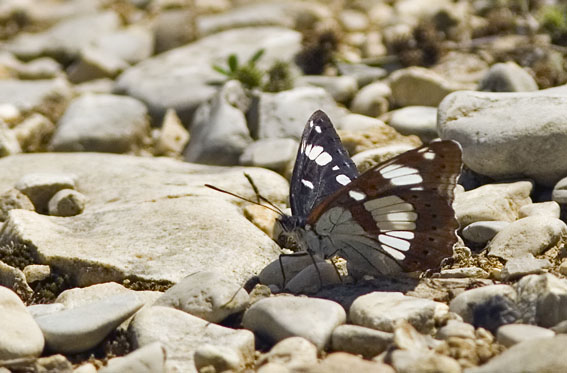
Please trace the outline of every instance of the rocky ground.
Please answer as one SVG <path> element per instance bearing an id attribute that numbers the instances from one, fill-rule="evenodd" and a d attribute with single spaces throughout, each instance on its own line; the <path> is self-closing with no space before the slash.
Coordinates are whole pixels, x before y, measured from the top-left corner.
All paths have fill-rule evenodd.
<path id="1" fill-rule="evenodd" d="M 285 1 L 201 0 L 3 0 L 0 9 L 0 372 L 298 372 L 567 372 L 567 228 L 563 206 L 567 203 L 567 8 L 562 1 L 514 0 Z M 465 165 L 454 203 L 461 240 L 439 271 L 391 277 L 362 277 L 347 273 L 344 261 L 336 261 L 344 276 L 342 283 L 329 262 L 319 262 L 320 278 L 308 257 L 284 257 L 285 290 L 278 260 L 282 249 L 273 241 L 274 213 L 204 187 L 208 183 L 255 200 L 247 174 L 266 198 L 285 209 L 289 190 L 288 181 L 302 129 L 308 117 L 318 108 L 328 113 L 360 170 L 435 138 L 452 139 L 461 143 Z"/>

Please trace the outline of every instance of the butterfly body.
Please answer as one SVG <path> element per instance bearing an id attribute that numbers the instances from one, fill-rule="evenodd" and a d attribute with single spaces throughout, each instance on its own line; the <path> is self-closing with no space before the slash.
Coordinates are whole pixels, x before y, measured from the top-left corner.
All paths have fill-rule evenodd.
<path id="1" fill-rule="evenodd" d="M 358 171 L 342 145 L 328 117 L 321 111 L 317 111 L 310 118 L 304 130 L 298 152 L 290 186 L 290 201 L 292 216 L 283 215 L 278 219 L 282 230 L 278 240 L 285 247 L 293 246 L 312 255 L 328 258 L 338 255 L 363 272 L 370 274 L 388 274 L 404 271 L 421 270 L 438 267 L 442 259 L 452 255 L 452 248 L 457 239 L 455 231 L 458 227 L 451 204 L 453 200 L 453 192 L 461 167 L 461 147 L 453 141 L 439 141 L 402 154 L 359 175 Z"/>

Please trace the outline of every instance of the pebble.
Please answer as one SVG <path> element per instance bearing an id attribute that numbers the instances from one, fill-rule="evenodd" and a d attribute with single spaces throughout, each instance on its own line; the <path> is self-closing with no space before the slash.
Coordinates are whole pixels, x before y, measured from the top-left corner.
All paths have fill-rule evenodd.
<path id="1" fill-rule="evenodd" d="M 233 371 L 242 371 L 244 368 L 244 362 L 240 353 L 231 347 L 221 346 L 210 344 L 205 344 L 199 347 L 198 347 L 194 354 L 193 358 L 195 363 L 195 366 L 199 372 L 213 368 L 216 372 Z"/>
<path id="2" fill-rule="evenodd" d="M 414 148 L 411 144 L 393 144 L 373 149 L 366 150 L 358 153 L 351 157 L 357 168 L 361 173 L 385 161 Z"/>
<path id="3" fill-rule="evenodd" d="M 552 197 L 553 201 L 554 201 L 562 205 L 567 204 L 567 177 L 566 177 L 562 179 L 553 187 Z"/>
<path id="4" fill-rule="evenodd" d="M 24 358 L 36 358 L 40 356 L 44 347 L 44 339 L 41 330 L 28 312 L 25 306 L 18 296 L 12 291 L 0 285 L 0 313 L 2 316 L 0 319 L 0 360 L 8 360 Z"/>
<path id="5" fill-rule="evenodd" d="M 120 153 L 136 151 L 149 133 L 149 124 L 147 118 L 147 109 L 143 103 L 131 97 L 103 94 L 86 94 L 73 100 L 57 124 L 57 128 L 50 144 L 50 149 L 54 151 L 86 151 Z"/>
<path id="6" fill-rule="evenodd" d="M 406 350 L 394 350 L 386 356 L 385 361 L 392 365 L 398 373 L 427 372 L 452 373 L 461 373 L 462 370 L 458 362 L 450 357 L 439 354 L 432 351 L 422 350 L 414 350 L 410 351 Z"/>
<path id="7" fill-rule="evenodd" d="M 255 303 L 245 312 L 242 323 L 245 328 L 252 330 L 256 333 L 265 337 L 272 342 L 278 342 L 285 338 L 295 336 L 303 337 L 316 345 L 318 349 L 322 349 L 330 343 L 331 335 L 335 327 L 346 322 L 346 313 L 340 305 L 332 301 L 321 299 L 290 296 L 277 296 L 263 299 Z M 299 319 L 297 315 L 303 315 Z"/>
<path id="8" fill-rule="evenodd" d="M 465 227 L 472 223 L 480 221 L 515 221 L 519 215 L 519 209 L 523 206 L 531 203 L 530 194 L 533 187 L 532 183 L 527 181 L 520 181 L 514 183 L 492 184 L 488 184 L 466 192 L 456 194 L 454 203 L 454 207 L 457 219 L 462 227 Z"/>
<path id="9" fill-rule="evenodd" d="M 508 260 L 514 258 L 520 258 L 532 255 L 536 256 L 544 253 L 548 250 L 561 244 L 567 237 L 567 224 L 560 220 L 555 218 L 543 216 L 531 216 L 513 222 L 497 234 L 487 246 L 487 251 L 489 255 L 494 256 Z"/>
<path id="10" fill-rule="evenodd" d="M 438 330 L 436 336 L 437 339 L 445 340 L 456 337 L 458 338 L 475 339 L 475 328 L 470 324 L 457 320 L 449 320 L 446 325 L 445 325 Z"/>
<path id="11" fill-rule="evenodd" d="M 371 117 L 377 117 L 387 112 L 390 106 L 389 99 L 392 93 L 389 85 L 383 82 L 373 82 L 361 88 L 355 95 L 350 105 L 350 110 L 354 113 L 365 115 Z"/>
<path id="12" fill-rule="evenodd" d="M 20 269 L 6 264 L 0 260 L 0 286 L 4 286 L 12 290 L 17 294 L 24 299 L 32 299 L 33 291 L 26 281 L 26 276 Z"/>
<path id="13" fill-rule="evenodd" d="M 449 311 L 457 314 L 461 316 L 464 322 L 471 324 L 476 327 L 482 327 L 493 332 L 502 325 L 515 322 L 520 316 L 518 308 L 516 304 L 517 298 L 516 290 L 512 286 L 506 285 L 491 285 L 465 291 L 456 296 L 449 304 Z"/>
<path id="14" fill-rule="evenodd" d="M 447 96 L 438 107 L 438 130 L 441 138 L 456 140 L 462 145 L 464 162 L 471 170 L 498 180 L 529 177 L 539 184 L 551 187 L 567 173 L 567 151 L 563 145 L 567 135 L 567 128 L 559 109 L 567 105 L 567 96 L 558 94 L 530 93 L 499 93 L 460 91 Z"/>
<path id="15" fill-rule="evenodd" d="M 567 370 L 567 361 L 564 354 L 567 347 L 567 335 L 559 335 L 553 338 L 537 339 L 533 339 L 516 344 L 501 354 L 493 358 L 485 364 L 479 367 L 467 369 L 465 373 L 481 373 L 504 372 L 511 373 L 534 372 L 559 372 Z"/>
<path id="16" fill-rule="evenodd" d="M 53 196 L 48 203 L 48 209 L 49 215 L 56 216 L 61 216 L 65 217 L 78 215 L 83 212 L 87 201 L 85 196 L 79 192 L 71 189 L 62 189 L 53 195 Z"/>
<path id="17" fill-rule="evenodd" d="M 153 54 L 154 46 L 154 36 L 150 29 L 144 26 L 133 25 L 131 26 L 103 34 L 96 38 L 93 44 L 98 50 L 104 51 L 106 55 L 110 55 L 118 58 L 130 64 L 135 64 L 148 58 Z"/>
<path id="18" fill-rule="evenodd" d="M 340 284 L 342 280 L 338 274 L 333 264 L 326 261 L 323 261 L 316 264 L 311 264 L 302 270 L 287 282 L 285 289 L 293 293 L 316 293 L 322 287 L 335 284 Z"/>
<path id="19" fill-rule="evenodd" d="M 514 62 L 510 61 L 504 63 L 497 63 L 491 66 L 487 73 L 479 84 L 479 91 L 500 92 L 520 92 L 537 91 L 538 87 L 536 82 L 532 76 L 523 68 Z"/>
<path id="20" fill-rule="evenodd" d="M 99 343 L 121 323 L 132 315 L 143 305 L 135 294 L 125 294 L 107 298 L 99 301 L 54 313 L 39 316 L 35 319 L 42 331 L 47 345 L 52 351 L 64 353 L 74 353 L 86 351 Z"/>
<path id="21" fill-rule="evenodd" d="M 430 70 L 420 67 L 410 67 L 405 69 L 397 70 L 389 77 L 393 100 L 401 107 L 410 106 L 429 106 L 434 107 L 438 106 L 445 96 L 463 87 L 448 81 L 440 75 Z"/>
<path id="22" fill-rule="evenodd" d="M 306 75 L 296 79 L 295 84 L 296 87 L 305 86 L 310 86 L 321 87 L 331 95 L 335 101 L 345 104 L 351 101 L 351 100 L 358 91 L 358 85 L 356 79 L 350 76 L 338 76 Z"/>
<path id="23" fill-rule="evenodd" d="M 317 364 L 317 347 L 306 339 L 301 337 L 289 337 L 282 340 L 273 346 L 270 351 L 260 357 L 257 363 L 260 367 L 261 370 L 264 365 L 271 364 L 278 364 L 292 371 L 305 370 L 311 366 Z"/>
<path id="24" fill-rule="evenodd" d="M 308 373 L 341 373 L 345 372 L 374 373 L 394 373 L 395 371 L 391 366 L 378 362 L 369 361 L 354 355 L 342 352 L 336 352 L 330 354 L 317 365 L 306 371 Z"/>
<path id="25" fill-rule="evenodd" d="M 186 161 L 191 162 L 221 165 L 238 165 L 240 157 L 246 147 L 252 143 L 244 112 L 248 109 L 249 100 L 241 83 L 235 80 L 228 82 L 211 98 L 197 108 L 191 127 L 191 137 L 183 155 Z"/>
<path id="26" fill-rule="evenodd" d="M 466 240 L 471 242 L 480 244 L 484 244 L 491 240 L 501 231 L 511 224 L 510 222 L 506 221 L 475 221 L 465 227 L 462 231 L 462 237 Z"/>
<path id="27" fill-rule="evenodd" d="M 165 361 L 166 357 L 164 348 L 160 344 L 158 341 L 139 348 L 125 356 L 109 359 L 107 364 L 98 371 L 100 373 L 161 373 L 165 372 Z"/>
<path id="28" fill-rule="evenodd" d="M 206 344 L 226 347 L 238 352 L 245 364 L 249 364 L 253 361 L 254 349 L 254 335 L 246 330 L 236 330 L 220 326 L 184 312 L 169 307 L 156 306 L 146 308 L 137 313 L 132 321 L 128 330 L 129 338 L 135 346 L 139 348 L 159 341 L 165 349 L 167 358 L 165 371 L 192 372 L 197 372 L 194 360 L 194 352 Z"/>
<path id="29" fill-rule="evenodd" d="M 159 135 L 155 145 L 155 149 L 156 155 L 161 155 L 175 157 L 179 157 L 185 148 L 190 138 L 190 134 L 185 128 L 177 115 L 173 109 L 168 109 L 165 114 Z"/>
<path id="30" fill-rule="evenodd" d="M 528 205 L 522 206 L 519 211 L 519 218 L 522 218 L 530 216 L 545 216 L 560 219 L 560 206 L 557 202 L 553 201 L 548 201 L 546 202 L 535 203 Z"/>
<path id="31" fill-rule="evenodd" d="M 417 298 L 412 296 L 406 296 L 401 293 L 395 292 L 374 292 L 358 297 L 352 304 L 349 313 L 349 319 L 353 324 L 367 327 L 386 332 L 393 332 L 395 323 L 400 320 L 406 320 L 420 332 L 427 333 L 433 329 L 434 325 L 434 315 L 436 312 L 436 308 L 443 304 L 426 299 Z"/>
<path id="32" fill-rule="evenodd" d="M 444 278 L 488 278 L 489 274 L 481 268 L 475 267 L 464 267 L 460 268 L 456 268 L 442 269 L 439 274 L 439 277 Z"/>
<path id="33" fill-rule="evenodd" d="M 4 122 L 0 120 L 0 157 L 3 157 L 11 155 L 20 153 L 22 150 L 18 142 L 15 134 Z"/>
<path id="34" fill-rule="evenodd" d="M 359 87 L 363 87 L 368 85 L 380 79 L 385 77 L 387 75 L 387 71 L 383 68 L 371 66 L 365 64 L 353 63 L 348 63 L 338 62 L 337 65 L 339 72 L 344 76 L 351 76 L 355 78 Z M 382 83 L 383 87 L 385 87 L 386 91 L 390 92 L 389 85 Z"/>
<path id="35" fill-rule="evenodd" d="M 44 280 L 51 275 L 51 268 L 46 265 L 33 264 L 31 265 L 27 265 L 23 270 L 26 280 L 26 282 L 30 284 L 36 282 Z"/>
<path id="36" fill-rule="evenodd" d="M 41 316 L 45 315 L 59 312 L 65 309 L 65 305 L 61 303 L 55 302 L 56 303 L 42 304 L 36 304 L 28 306 L 27 309 L 34 319 Z"/>
<path id="37" fill-rule="evenodd" d="M 552 267 L 552 263 L 547 259 L 537 259 L 530 256 L 518 258 L 512 258 L 507 261 L 501 273 L 502 279 L 506 281 L 514 280 L 529 274 L 537 274 L 542 273 L 544 269 Z"/>
<path id="38" fill-rule="evenodd" d="M 567 319 L 567 307 L 564 306 L 567 304 L 567 280 L 559 278 L 552 274 L 547 273 L 538 275 L 529 275 L 522 278 L 514 285 L 518 295 L 517 302 L 521 311 L 523 322 L 548 328 L 554 326 Z"/>
<path id="39" fill-rule="evenodd" d="M 319 258 L 314 256 L 313 258 L 308 255 L 290 256 L 283 255 L 281 256 L 264 267 L 258 276 L 261 283 L 267 285 L 275 285 L 282 289 L 284 285 L 284 279 L 282 275 L 282 264 L 283 266 L 283 270 L 285 277 L 286 284 L 300 272 L 307 267 L 313 264 L 313 259 L 319 262 L 323 261 Z"/>
<path id="40" fill-rule="evenodd" d="M 551 330 L 558 334 L 567 334 L 567 320 L 565 320 L 552 327 L 549 329 Z"/>
<path id="41" fill-rule="evenodd" d="M 68 68 L 68 78 L 72 83 L 77 84 L 92 80 L 108 78 L 114 78 L 128 67 L 128 63 L 121 59 L 102 50 L 89 46 L 82 49 L 76 62 Z"/>
<path id="42" fill-rule="evenodd" d="M 393 343 L 393 334 L 369 328 L 356 325 L 341 325 L 336 327 L 332 334 L 332 349 L 335 351 L 342 351 L 358 355 L 362 355 L 364 358 L 369 359 L 382 353 Z"/>
<path id="43" fill-rule="evenodd" d="M 299 144 L 297 140 L 289 138 L 269 138 L 255 141 L 245 148 L 239 159 L 239 164 L 246 166 L 261 167 L 271 169 L 283 175 L 289 163 L 295 160 Z"/>
<path id="44" fill-rule="evenodd" d="M 533 325 L 525 324 L 508 324 L 500 327 L 497 331 L 497 342 L 508 348 L 516 344 L 534 339 L 551 338 L 555 336 L 555 334 L 552 330 Z"/>
<path id="45" fill-rule="evenodd" d="M 194 13 L 189 9 L 174 9 L 164 9 L 156 14 L 153 27 L 154 35 L 154 52 L 157 54 L 183 46 L 195 40 L 197 36 L 197 31 L 194 22 Z"/>
<path id="46" fill-rule="evenodd" d="M 410 106 L 391 111 L 388 114 L 390 119 L 387 123 L 403 135 L 417 135 L 425 143 L 427 143 L 438 137 L 437 130 L 437 108 L 424 106 Z"/>
<path id="47" fill-rule="evenodd" d="M 76 175 L 71 174 L 53 173 L 28 173 L 20 178 L 15 185 L 15 188 L 27 196 L 31 201 L 38 212 L 43 213 L 48 212 L 48 202 L 57 192 L 63 189 L 74 189 L 76 184 Z"/>
<path id="48" fill-rule="evenodd" d="M 165 292 L 155 303 L 155 305 L 166 306 L 175 308 L 214 323 L 218 323 L 232 314 L 243 311 L 248 305 L 249 301 L 248 293 L 238 284 L 225 278 L 219 273 L 211 271 L 197 272 L 186 277 Z"/>
<path id="49" fill-rule="evenodd" d="M 14 128 L 14 133 L 22 150 L 25 152 L 37 152 L 43 150 L 45 146 L 45 139 L 51 137 L 55 129 L 55 125 L 50 119 L 43 115 L 39 114 L 33 114 L 21 122 Z"/>
<path id="50" fill-rule="evenodd" d="M 0 197 L 0 222 L 4 221 L 8 218 L 8 214 L 10 210 L 17 209 L 22 209 L 32 211 L 34 211 L 34 206 L 30 200 L 25 194 L 14 188 L 10 188 L 3 193 Z"/>

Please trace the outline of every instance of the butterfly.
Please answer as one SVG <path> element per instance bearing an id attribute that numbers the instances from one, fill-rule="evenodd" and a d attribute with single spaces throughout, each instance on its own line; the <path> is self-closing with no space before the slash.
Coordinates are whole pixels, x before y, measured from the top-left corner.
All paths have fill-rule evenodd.
<path id="1" fill-rule="evenodd" d="M 443 259 L 451 256 L 457 239 L 456 231 L 459 227 L 452 205 L 457 178 L 460 174 L 462 165 L 460 144 L 450 140 L 439 141 L 405 152 L 360 174 L 341 142 L 328 116 L 322 111 L 316 111 L 308 120 L 302 135 L 291 179 L 290 190 L 291 215 L 281 214 L 277 220 L 282 230 L 276 240 L 284 247 L 292 246 L 311 255 L 326 259 L 338 256 L 346 259 L 347 263 L 363 273 L 373 275 L 381 275 L 438 268 Z"/>

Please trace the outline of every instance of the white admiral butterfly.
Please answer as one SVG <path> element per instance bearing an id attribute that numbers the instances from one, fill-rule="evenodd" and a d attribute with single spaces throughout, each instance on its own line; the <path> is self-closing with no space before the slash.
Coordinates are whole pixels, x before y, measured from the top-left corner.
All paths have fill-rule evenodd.
<path id="1" fill-rule="evenodd" d="M 456 232 L 458 225 L 452 205 L 456 181 L 462 166 L 460 145 L 453 141 L 437 141 L 404 153 L 372 168 L 360 175 L 341 142 L 328 116 L 323 111 L 317 111 L 309 119 L 303 132 L 291 180 L 290 193 L 291 216 L 281 215 L 278 219 L 282 229 L 278 242 L 284 246 L 294 243 L 300 250 L 327 258 L 338 255 L 362 272 L 369 274 L 388 274 L 404 271 L 426 270 L 439 267 L 441 260 L 452 255 L 452 249 L 457 240 Z"/>

